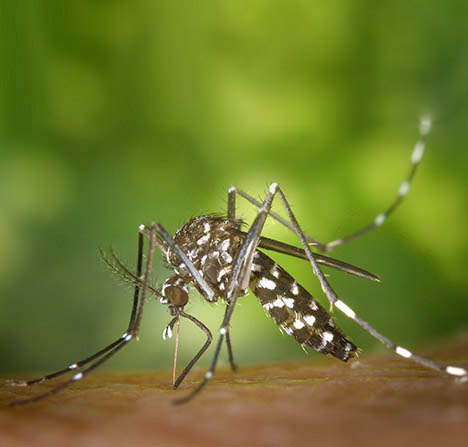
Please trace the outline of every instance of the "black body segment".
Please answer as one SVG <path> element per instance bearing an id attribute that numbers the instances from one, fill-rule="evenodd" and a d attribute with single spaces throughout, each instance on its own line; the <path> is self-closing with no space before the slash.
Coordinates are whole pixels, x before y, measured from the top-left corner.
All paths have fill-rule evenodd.
<path id="1" fill-rule="evenodd" d="M 312 296 L 308 291 L 295 281 L 296 280 L 264 253 L 257 251 L 254 257 L 250 283 L 250 288 L 266 311 L 272 318 L 277 325 L 294 338 L 302 345 L 311 347 L 318 352 L 331 355 L 345 362 L 356 355 L 357 347 L 347 339 L 327 312 Z"/>

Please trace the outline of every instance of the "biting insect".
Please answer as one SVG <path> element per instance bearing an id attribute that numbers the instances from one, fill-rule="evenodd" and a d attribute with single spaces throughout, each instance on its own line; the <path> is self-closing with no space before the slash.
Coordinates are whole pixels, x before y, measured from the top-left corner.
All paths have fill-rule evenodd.
<path id="1" fill-rule="evenodd" d="M 139 226 L 137 265 L 135 273 L 122 263 L 112 249 L 109 255 L 101 251 L 104 260 L 110 268 L 134 285 L 133 305 L 127 331 L 111 344 L 92 355 L 61 370 L 34 380 L 10 380 L 7 384 L 17 386 L 30 386 L 62 375 L 69 372 L 75 372 L 71 378 L 48 391 L 29 399 L 17 401 L 11 405 L 20 405 L 37 401 L 57 393 L 83 378 L 114 355 L 138 336 L 144 308 L 145 298 L 148 294 L 156 295 L 172 317 L 163 332 L 163 338 L 171 337 L 175 328 L 177 332 L 181 318 L 188 319 L 206 334 L 206 341 L 194 357 L 176 378 L 174 360 L 173 387 L 177 388 L 214 339 L 209 329 L 199 320 L 183 310 L 189 300 L 189 285 L 194 286 L 206 301 L 213 303 L 223 301 L 226 306 L 211 365 L 197 387 L 175 403 L 188 402 L 201 391 L 214 374 L 222 345 L 226 342 L 231 369 L 236 370 L 230 336 L 230 320 L 238 300 L 251 290 L 265 310 L 279 327 L 303 346 L 334 357 L 345 362 L 356 357 L 358 349 L 344 334 L 330 315 L 318 301 L 288 273 L 260 249 L 271 250 L 308 260 L 331 307 L 335 307 L 400 356 L 441 372 L 467 380 L 467 370 L 459 366 L 443 365 L 414 354 L 407 349 L 394 343 L 360 318 L 349 306 L 338 297 L 322 271 L 320 265 L 329 267 L 370 280 L 379 281 L 377 276 L 356 266 L 311 251 L 310 246 L 326 253 L 375 229 L 383 224 L 408 193 L 414 175 L 424 153 L 426 137 L 430 129 L 430 120 L 421 120 L 420 135 L 411 155 L 411 167 L 409 173 L 398 189 L 397 196 L 391 205 L 368 225 L 346 237 L 324 244 L 303 232 L 281 188 L 275 183 L 271 184 L 262 203 L 235 186 L 228 190 L 228 208 L 226 216 L 205 215 L 193 218 L 180 228 L 173 237 L 158 223 Z M 267 217 L 273 218 L 296 234 L 301 244 L 301 248 L 261 236 Z M 155 248 L 163 253 L 173 273 L 158 290 L 150 284 L 150 276 Z M 247 231 L 243 231 L 243 220 L 236 216 L 236 200 L 239 195 L 257 208 L 257 215 Z M 277 196 L 280 200 L 287 215 L 287 220 L 271 210 L 273 201 Z M 149 240 L 146 262 L 143 267 L 144 238 Z"/>

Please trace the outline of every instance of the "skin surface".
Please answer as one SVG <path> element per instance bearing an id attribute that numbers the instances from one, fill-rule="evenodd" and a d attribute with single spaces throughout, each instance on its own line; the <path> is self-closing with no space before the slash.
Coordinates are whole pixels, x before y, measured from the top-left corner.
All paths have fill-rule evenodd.
<path id="1" fill-rule="evenodd" d="M 227 368 L 220 368 L 207 388 L 191 403 L 181 406 L 170 405 L 174 398 L 187 392 L 201 379 L 203 371 L 195 370 L 175 393 L 170 386 L 171 371 L 124 373 L 97 373 L 52 398 L 24 407 L 6 408 L 7 404 L 15 399 L 28 397 L 48 388 L 53 382 L 30 388 L 1 387 L 0 445 L 99 445 L 177 446 L 214 445 L 218 446 L 313 445 L 435 445 L 463 446 L 468 438 L 468 385 L 395 356 L 386 354 L 361 355 L 359 362 L 350 365 L 331 360 L 321 360 L 315 356 L 298 363 L 241 367 L 235 376 Z M 468 363 L 468 332 L 422 353 L 431 358 L 465 367 Z"/>

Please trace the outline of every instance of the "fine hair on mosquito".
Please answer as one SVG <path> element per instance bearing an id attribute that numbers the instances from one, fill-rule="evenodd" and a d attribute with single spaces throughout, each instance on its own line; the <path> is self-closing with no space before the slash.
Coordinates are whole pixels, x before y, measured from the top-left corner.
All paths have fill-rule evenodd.
<path id="1" fill-rule="evenodd" d="M 7 384 L 13 386 L 31 386 L 71 372 L 72 377 L 36 397 L 12 402 L 11 407 L 38 401 L 55 394 L 83 378 L 113 356 L 133 340 L 138 338 L 146 297 L 150 294 L 156 295 L 172 317 L 162 333 L 165 340 L 176 333 L 172 387 L 178 387 L 212 342 L 213 338 L 209 329 L 198 319 L 183 310 L 189 300 L 189 285 L 194 286 L 204 299 L 212 303 L 222 301 L 227 305 L 219 331 L 211 364 L 200 383 L 191 392 L 175 401 L 180 404 L 189 401 L 200 392 L 214 375 L 222 345 L 226 343 L 231 370 L 236 371 L 230 334 L 230 321 L 238 299 L 246 295 L 250 289 L 264 309 L 283 332 L 293 337 L 303 348 L 308 347 L 346 362 L 357 357 L 358 349 L 344 334 L 330 314 L 334 307 L 398 355 L 466 382 L 468 375 L 466 368 L 453 365 L 443 365 L 417 355 L 382 335 L 339 298 L 320 267 L 326 266 L 370 280 L 379 281 L 377 276 L 363 269 L 312 251 L 311 247 L 325 254 L 381 226 L 399 205 L 408 192 L 425 150 L 425 142 L 431 126 L 430 118 L 420 121 L 419 138 L 411 154 L 411 166 L 408 174 L 398 189 L 396 197 L 388 208 L 376 216 L 372 222 L 348 236 L 325 243 L 311 237 L 303 232 L 281 187 L 276 183 L 271 184 L 262 203 L 234 185 L 228 190 L 227 213 L 224 217 L 205 215 L 192 218 L 172 236 L 158 223 L 138 226 L 137 264 L 135 272 L 123 264 L 112 249 L 107 253 L 101 251 L 102 257 L 110 268 L 134 286 L 133 302 L 128 326 L 124 333 L 107 346 L 90 356 L 55 372 L 33 380 L 8 380 Z M 330 305 L 330 313 L 303 287 L 287 272 L 260 249 L 273 251 L 308 260 Z M 205 334 L 207 340 L 177 377 L 176 370 L 180 319 L 188 319 Z M 296 234 L 301 244 L 300 248 L 264 237 L 262 233 L 267 216 L 274 219 Z M 173 273 L 159 289 L 149 283 L 155 249 L 162 251 Z M 256 218 L 249 227 L 236 214 L 236 201 L 239 196 L 257 208 Z M 283 218 L 271 209 L 274 198 L 281 202 L 287 217 Z M 149 241 L 145 263 L 143 259 L 145 238 Z"/>

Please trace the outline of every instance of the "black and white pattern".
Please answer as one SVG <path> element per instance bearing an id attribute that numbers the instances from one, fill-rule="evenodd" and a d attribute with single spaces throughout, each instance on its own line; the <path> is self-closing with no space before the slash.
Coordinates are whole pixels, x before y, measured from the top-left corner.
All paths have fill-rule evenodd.
<path id="1" fill-rule="evenodd" d="M 303 346 L 308 346 L 321 353 L 331 355 L 346 362 L 356 354 L 357 347 L 347 339 L 324 308 L 289 274 L 264 253 L 257 251 L 254 257 L 250 282 L 250 288 L 266 311 L 283 331 L 294 338 Z"/>
<path id="2" fill-rule="evenodd" d="M 179 229 L 173 237 L 159 224 L 154 223 L 150 226 L 140 225 L 138 236 L 138 253 L 136 273 L 127 268 L 111 250 L 110 256 L 102 254 L 109 267 L 135 286 L 132 310 L 127 330 L 111 344 L 87 358 L 49 375 L 30 381 L 8 381 L 8 385 L 29 386 L 74 371 L 72 378 L 34 398 L 12 403 L 18 405 L 36 401 L 56 393 L 87 375 L 138 336 L 146 296 L 151 293 L 159 297 L 161 303 L 167 306 L 172 319 L 163 331 L 163 339 L 170 338 L 181 318 L 188 319 L 205 333 L 206 341 L 191 361 L 173 381 L 174 389 L 178 386 L 211 343 L 212 335 L 203 323 L 183 310 L 189 299 L 188 285 L 192 284 L 208 302 L 226 302 L 226 311 L 220 328 L 212 363 L 200 384 L 190 394 L 175 402 L 186 402 L 195 396 L 213 376 L 223 342 L 226 341 L 231 368 L 235 370 L 230 337 L 230 320 L 237 301 L 251 289 L 267 313 L 280 328 L 302 345 L 345 361 L 357 356 L 357 347 L 349 341 L 326 310 L 288 273 L 260 249 L 272 250 L 308 260 L 331 306 L 339 310 L 400 356 L 467 381 L 467 370 L 459 366 L 446 366 L 418 356 L 388 339 L 363 320 L 344 302 L 338 297 L 320 268 L 319 264 L 372 280 L 379 280 L 376 276 L 362 269 L 326 256 L 311 252 L 310 245 L 326 253 L 382 225 L 407 194 L 416 170 L 423 156 L 426 136 L 430 128 L 430 120 L 422 120 L 420 128 L 420 138 L 412 152 L 410 173 L 399 187 L 395 201 L 383 212 L 377 215 L 373 222 L 350 235 L 328 243 L 322 243 L 302 231 L 281 188 L 275 183 L 271 184 L 262 204 L 237 187 L 230 187 L 228 194 L 228 210 L 226 218 L 209 215 L 195 217 Z M 267 216 L 277 220 L 296 234 L 301 242 L 301 249 L 261 236 Z M 157 246 L 175 272 L 158 290 L 149 283 L 153 255 Z M 245 233 L 241 228 L 242 221 L 236 217 L 236 199 L 238 195 L 258 208 L 257 217 Z M 289 219 L 285 219 L 271 210 L 273 199 L 278 196 Z M 144 270 L 143 268 L 143 237 L 150 239 Z"/>

